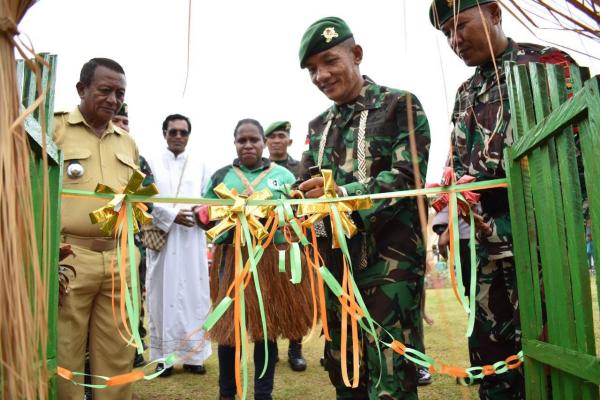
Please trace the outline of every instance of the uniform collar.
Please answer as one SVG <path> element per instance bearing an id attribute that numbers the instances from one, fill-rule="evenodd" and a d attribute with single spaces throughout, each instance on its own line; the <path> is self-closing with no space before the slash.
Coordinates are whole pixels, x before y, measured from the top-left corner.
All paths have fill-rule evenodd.
<path id="1" fill-rule="evenodd" d="M 495 64 L 501 74 L 503 71 L 505 61 L 515 61 L 518 51 L 518 45 L 512 39 L 508 38 L 508 45 L 506 49 L 500 55 L 495 58 Z M 485 79 L 489 78 L 495 75 L 495 70 L 493 62 L 489 62 L 477 67 L 476 72 L 477 75 L 481 75 Z"/>
<path id="2" fill-rule="evenodd" d="M 331 106 L 328 114 L 325 119 L 325 123 L 339 115 L 341 116 L 340 126 L 346 126 L 355 114 L 359 113 L 365 110 L 376 109 L 381 107 L 384 97 L 384 92 L 378 88 L 381 88 L 369 77 L 363 74 L 364 84 L 360 94 L 354 102 L 343 105 L 339 105 L 335 104 Z"/>
<path id="3" fill-rule="evenodd" d="M 249 172 L 253 172 L 262 170 L 267 169 L 271 165 L 271 161 L 268 159 L 263 157 L 261 160 L 262 162 L 260 166 L 254 169 L 250 169 L 241 164 L 239 158 L 236 158 L 233 162 L 233 166 L 240 168 L 242 171 Z"/>
<path id="4" fill-rule="evenodd" d="M 74 125 L 83 124 L 89 128 L 92 132 L 96 132 L 88 123 L 83 116 L 78 106 L 70 113 L 67 120 L 69 124 Z M 126 134 L 126 132 L 121 129 L 117 127 L 110 120 L 103 134 L 110 133 L 116 133 L 120 135 Z"/>
<path id="5" fill-rule="evenodd" d="M 280 165 L 284 164 L 291 165 L 295 165 L 299 163 L 298 161 L 294 159 L 288 154 L 286 159 L 282 160 L 271 160 L 274 162 Z"/>

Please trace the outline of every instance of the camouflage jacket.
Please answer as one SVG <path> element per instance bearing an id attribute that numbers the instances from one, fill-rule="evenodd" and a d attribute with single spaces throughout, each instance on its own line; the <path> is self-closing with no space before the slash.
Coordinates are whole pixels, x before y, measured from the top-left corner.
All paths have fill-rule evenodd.
<path id="1" fill-rule="evenodd" d="M 139 159 L 140 171 L 146 175 L 142 183 L 144 187 L 154 183 L 154 177 L 151 169 L 148 163 L 144 157 L 140 155 Z M 136 245 L 142 254 L 145 255 L 145 248 L 142 243 L 141 238 L 141 233 L 137 233 L 135 237 L 135 241 Z M 149 208 L 148 212 L 151 212 L 152 208 L 152 203 L 145 203 Z"/>
<path id="2" fill-rule="evenodd" d="M 365 76 L 365 84 L 360 95 L 354 103 L 340 106 L 334 105 L 309 123 L 308 148 L 302 155 L 300 178 L 309 179 L 308 167 L 318 165 L 320 142 L 327 125 L 331 122 L 323 152 L 321 168 L 332 170 L 336 184 L 344 188 L 350 196 L 414 189 L 415 185 L 410 149 L 407 102 L 410 98 L 420 173 L 423 181 L 426 175 L 430 138 L 429 125 L 424 111 L 418 99 L 411 93 L 378 85 Z M 357 212 L 353 216 L 363 235 L 363 246 L 367 255 L 367 264 L 374 279 L 411 279 L 422 274 L 423 262 L 423 247 L 415 198 L 375 201 L 371 209 Z M 359 128 L 361 117 L 367 111 L 363 147 L 359 150 Z M 364 154 L 365 165 L 364 170 L 365 176 L 361 177 L 359 163 L 360 153 Z M 351 247 L 361 246 L 355 239 L 349 243 Z"/>
<path id="3" fill-rule="evenodd" d="M 574 62 L 566 53 L 554 48 L 543 47 L 535 44 L 517 43 L 510 39 L 508 47 L 496 60 L 499 75 L 497 79 L 493 63 L 477 67 L 473 76 L 460 86 L 456 95 L 452 119 L 454 125 L 451 141 L 453 148 L 448 164 L 453 166 L 458 178 L 466 174 L 476 177 L 478 181 L 505 178 L 505 164 L 503 158 L 504 149 L 513 142 L 508 95 L 504 65 L 505 61 L 513 61 L 522 64 L 533 62 L 561 64 L 566 67 Z M 504 188 L 481 191 L 481 204 L 484 218 L 492 224 L 493 232 L 489 237 L 479 237 L 480 247 L 480 255 L 490 260 L 512 257 L 512 244 L 507 192 Z M 568 77 L 568 67 L 565 72 Z"/>
<path id="4" fill-rule="evenodd" d="M 294 159 L 289 155 L 288 154 L 287 159 L 283 160 L 272 160 L 272 161 L 281 166 L 287 169 L 297 178 L 299 177 L 300 171 L 300 162 Z"/>

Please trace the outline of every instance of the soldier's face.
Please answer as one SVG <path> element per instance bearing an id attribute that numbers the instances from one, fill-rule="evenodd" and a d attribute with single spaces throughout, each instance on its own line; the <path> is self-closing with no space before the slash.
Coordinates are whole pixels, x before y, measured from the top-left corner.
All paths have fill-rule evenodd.
<path id="1" fill-rule="evenodd" d="M 346 104 L 351 102 L 359 95 L 362 88 L 362 81 L 360 73 L 359 66 L 362 60 L 362 48 L 357 45 L 351 46 L 346 43 L 342 43 L 332 48 L 309 57 L 306 64 L 312 83 L 331 100 L 338 104 Z"/>
<path id="2" fill-rule="evenodd" d="M 167 129 L 163 134 L 167 143 L 167 146 L 170 151 L 177 155 L 185 151 L 189 138 L 189 127 L 186 120 L 176 119 L 168 122 Z"/>
<path id="3" fill-rule="evenodd" d="M 291 145 L 292 141 L 286 131 L 275 131 L 269 135 L 266 139 L 266 143 L 269 153 L 271 157 L 283 157 L 287 155 L 287 148 Z"/>
<path id="4" fill-rule="evenodd" d="M 117 115 L 112 118 L 112 120 L 113 124 L 128 132 L 129 132 L 129 121 L 127 116 L 121 115 Z"/>
<path id="5" fill-rule="evenodd" d="M 478 66 L 486 63 L 492 60 L 492 53 L 490 50 L 490 43 L 494 48 L 496 45 L 496 33 L 501 20 L 499 17 L 499 7 L 494 4 L 481 6 L 481 13 L 479 7 L 472 7 L 462 12 L 442 25 L 441 29 L 447 39 L 448 43 L 453 50 L 464 62 L 467 66 Z"/>
<path id="6" fill-rule="evenodd" d="M 236 151 L 242 165 L 252 169 L 260 166 L 262 155 L 264 148 L 264 140 L 257 126 L 251 123 L 247 123 L 239 126 L 236 131 L 234 142 L 236 147 Z"/>
<path id="7" fill-rule="evenodd" d="M 108 123 L 116 114 L 120 109 L 124 100 L 126 85 L 125 75 L 102 66 L 98 66 L 95 71 L 91 83 L 87 86 L 80 82 L 77 83 L 77 88 L 80 99 L 80 109 L 85 118 L 93 121 L 88 120 L 89 123 L 97 122 L 104 123 Z"/>

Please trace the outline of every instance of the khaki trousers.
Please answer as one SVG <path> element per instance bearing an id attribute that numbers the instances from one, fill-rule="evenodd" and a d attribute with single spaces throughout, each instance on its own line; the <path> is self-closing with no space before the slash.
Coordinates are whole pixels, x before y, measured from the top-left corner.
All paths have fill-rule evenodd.
<path id="1" fill-rule="evenodd" d="M 131 371 L 135 349 L 127 345 L 118 332 L 119 328 L 126 337 L 127 334 L 120 317 L 120 277 L 115 258 L 115 303 L 118 326 L 114 322 L 111 297 L 112 293 L 111 261 L 116 254 L 116 250 L 102 251 L 92 251 L 87 248 L 71 244 L 75 257 L 69 257 L 62 262 L 74 267 L 77 275 L 69 283 L 70 293 L 64 297 L 62 305 L 59 309 L 58 334 L 58 365 L 74 372 L 83 372 L 86 343 L 89 337 L 90 366 L 92 374 L 110 377 Z M 129 384 L 93 390 L 94 400 L 131 400 L 133 387 Z M 60 400 L 82 400 L 84 396 L 84 388 L 59 377 L 58 395 Z M 75 376 L 76 382 L 83 382 L 83 377 Z M 102 384 L 106 382 L 92 380 L 92 384 Z M 136 248 L 136 265 L 139 261 L 139 253 Z M 130 284 L 129 268 L 126 281 Z"/>

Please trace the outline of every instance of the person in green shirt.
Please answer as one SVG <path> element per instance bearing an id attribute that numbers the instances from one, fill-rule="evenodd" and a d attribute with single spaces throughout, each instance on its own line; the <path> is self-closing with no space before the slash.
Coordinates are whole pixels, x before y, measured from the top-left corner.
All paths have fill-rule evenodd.
<path id="1" fill-rule="evenodd" d="M 257 268 L 260 282 L 267 323 L 268 351 L 268 367 L 264 376 L 259 379 L 259 370 L 255 373 L 254 394 L 255 400 L 272 400 L 275 364 L 277 357 L 276 338 L 281 337 L 290 339 L 303 337 L 308 331 L 312 322 L 310 285 L 304 260 L 302 262 L 304 278 L 300 284 L 295 285 L 290 282 L 290 272 L 280 273 L 278 269 L 279 250 L 285 250 L 289 246 L 283 233 L 279 230 L 275 235 L 272 243 L 267 246 Z M 295 176 L 285 168 L 262 157 L 265 144 L 264 130 L 258 121 L 251 119 L 243 119 L 238 122 L 234 131 L 234 141 L 238 157 L 232 163 L 220 169 L 211 177 L 204 197 L 209 198 L 218 198 L 214 190 L 222 182 L 230 190 L 236 189 L 239 194 L 246 195 L 267 188 L 271 191 L 275 199 L 285 197 L 282 186 L 294 184 Z M 220 400 L 232 400 L 236 394 L 233 307 L 231 307 L 210 331 L 211 336 L 218 344 Z M 217 305 L 225 297 L 234 277 L 234 261 L 233 230 L 219 236 L 214 240 L 215 246 L 214 259 L 210 276 L 212 305 Z M 262 344 L 263 334 L 256 292 L 252 283 L 246 287 L 244 294 L 246 311 L 247 328 L 251 340 L 257 343 L 254 348 L 254 364 L 261 369 L 266 357 Z M 207 207 L 201 207 L 195 210 L 200 225 L 208 228 L 212 225 L 207 219 Z M 247 258 L 247 251 L 243 248 L 244 263 Z M 289 265 L 289 256 L 286 255 L 286 265 Z"/>

